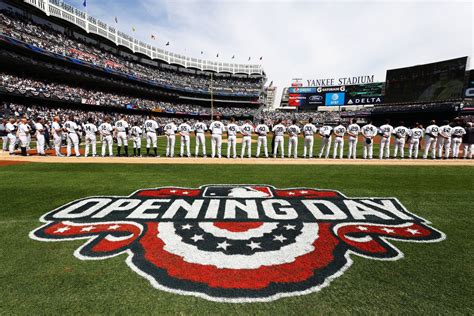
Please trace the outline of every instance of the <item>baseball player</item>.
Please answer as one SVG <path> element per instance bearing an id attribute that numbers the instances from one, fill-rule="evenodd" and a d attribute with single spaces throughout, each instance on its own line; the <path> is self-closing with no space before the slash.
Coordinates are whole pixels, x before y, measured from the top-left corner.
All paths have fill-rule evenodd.
<path id="1" fill-rule="evenodd" d="M 61 153 L 62 134 L 62 130 L 63 131 L 60 124 L 60 119 L 57 115 L 53 118 L 53 122 L 51 128 L 53 136 L 53 140 L 55 151 L 56 156 L 61 157 L 65 156 Z"/>
<path id="2" fill-rule="evenodd" d="M 109 152 L 109 157 L 113 157 L 113 140 L 112 136 L 113 128 L 110 123 L 110 119 L 111 118 L 107 117 L 103 120 L 105 121 L 100 125 L 98 129 L 101 137 L 102 147 L 102 151 L 101 156 L 105 158 L 106 152 L 107 147 Z"/>
<path id="3" fill-rule="evenodd" d="M 251 149 L 252 133 L 254 132 L 254 128 L 250 121 L 248 120 L 245 124 L 241 126 L 240 131 L 243 137 L 242 141 L 241 158 L 243 158 L 245 153 L 246 148 L 248 152 L 248 158 L 251 158 Z"/>
<path id="4" fill-rule="evenodd" d="M 44 126 L 44 122 L 42 118 L 38 118 L 38 120 L 35 124 L 35 126 L 36 134 L 35 134 L 37 142 L 37 151 L 38 155 L 42 156 L 46 156 L 45 151 L 45 136 L 44 134 L 45 130 Z"/>
<path id="5" fill-rule="evenodd" d="M 418 159 L 418 152 L 420 144 L 420 141 L 423 136 L 423 129 L 420 128 L 420 124 L 416 123 L 414 128 L 413 128 L 408 132 L 409 138 L 409 151 L 408 158 L 411 159 L 413 154 L 414 159 Z"/>
<path id="6" fill-rule="evenodd" d="M 141 157 L 141 149 L 142 133 L 142 129 L 137 125 L 139 124 L 134 124 L 130 130 L 130 135 L 132 140 L 133 148 L 133 156 L 136 157 Z"/>
<path id="7" fill-rule="evenodd" d="M 155 157 L 159 157 L 157 153 L 157 136 L 156 132 L 159 127 L 158 123 L 149 116 L 147 120 L 145 121 L 144 125 L 144 129 L 146 133 L 146 146 L 147 156 L 150 156 L 150 147 L 153 146 L 154 154 Z"/>
<path id="8" fill-rule="evenodd" d="M 2 140 L 2 151 L 5 152 L 7 151 L 8 140 L 6 127 L 7 121 L 4 117 L 1 122 L 0 125 L 0 136 Z"/>
<path id="9" fill-rule="evenodd" d="M 27 120 L 26 118 L 22 118 L 18 126 L 17 135 L 19 139 L 20 143 L 21 153 L 22 156 L 26 156 L 28 155 L 27 151 L 28 141 L 28 136 L 30 132 L 30 128 L 28 127 Z"/>
<path id="10" fill-rule="evenodd" d="M 365 139 L 364 143 L 363 158 L 363 159 L 367 159 L 367 157 L 372 160 L 373 156 L 373 146 L 374 138 L 377 134 L 378 130 L 373 124 L 372 126 L 372 122 L 369 120 L 367 125 L 366 125 L 361 128 L 361 132 Z"/>
<path id="11" fill-rule="evenodd" d="M 10 118 L 9 122 L 6 125 L 6 129 L 8 141 L 8 150 L 10 155 L 14 155 L 15 147 L 17 139 L 16 134 L 15 118 Z"/>
<path id="12" fill-rule="evenodd" d="M 360 126 L 356 123 L 357 121 L 356 119 L 352 119 L 352 124 L 350 124 L 347 129 L 347 132 L 349 136 L 348 140 L 349 142 L 348 155 L 348 159 L 352 159 L 350 158 L 356 159 L 357 155 L 356 156 L 358 140 L 358 136 L 360 132 Z"/>
<path id="13" fill-rule="evenodd" d="M 273 152 L 273 156 L 275 159 L 277 155 L 278 147 L 280 147 L 281 157 L 282 158 L 284 158 L 284 134 L 286 130 L 286 127 L 282 124 L 282 120 L 280 119 L 276 122 L 278 123 L 274 126 L 273 125 L 272 133 L 273 131 L 275 137 L 274 144 Z"/>
<path id="14" fill-rule="evenodd" d="M 431 120 L 430 125 L 426 128 L 425 135 L 425 144 L 424 148 L 423 159 L 427 158 L 430 150 L 431 148 L 432 155 L 432 159 L 436 159 L 436 149 L 439 131 L 439 127 L 436 124 L 436 120 Z"/>
<path id="15" fill-rule="evenodd" d="M 197 121 L 192 128 L 193 131 L 194 129 L 196 140 L 195 153 L 195 157 L 198 157 L 199 153 L 199 149 L 202 145 L 202 153 L 204 158 L 207 157 L 206 150 L 205 131 L 206 133 L 207 128 L 206 124 L 202 122 L 198 121 Z"/>
<path id="16" fill-rule="evenodd" d="M 96 153 L 97 141 L 96 137 L 97 131 L 98 131 L 93 118 L 89 118 L 87 123 L 85 124 L 83 128 L 85 132 L 85 155 L 83 156 L 87 157 L 89 153 L 89 147 L 92 147 L 92 157 L 96 157 L 97 151 Z"/>
<path id="17" fill-rule="evenodd" d="M 452 158 L 454 159 L 458 159 L 459 155 L 459 151 L 462 141 L 462 136 L 466 134 L 466 130 L 461 126 L 460 125 L 461 121 L 457 120 L 455 122 L 456 126 L 452 129 L 451 133 L 452 137 Z"/>
<path id="18" fill-rule="evenodd" d="M 381 137 L 380 148 L 379 159 L 389 159 L 390 155 L 390 150 L 391 136 L 393 132 L 393 128 L 390 124 L 390 120 L 387 119 L 384 125 L 380 126 L 378 131 Z"/>
<path id="19" fill-rule="evenodd" d="M 347 131 L 346 127 L 341 124 L 340 124 L 334 128 L 335 139 L 334 140 L 333 159 L 336 159 L 338 151 L 339 149 L 339 159 L 342 159 L 343 157 L 344 140 L 344 136 Z"/>
<path id="20" fill-rule="evenodd" d="M 289 126 L 287 130 L 287 131 L 289 135 L 288 155 L 289 159 L 293 153 L 293 158 L 297 159 L 298 153 L 298 136 L 301 131 L 299 127 L 295 124 L 297 124 L 297 120 L 295 118 L 292 122 L 292 125 Z"/>
<path id="21" fill-rule="evenodd" d="M 232 152 L 232 156 L 235 160 L 236 156 L 236 136 L 239 131 L 239 126 L 235 124 L 235 119 L 231 118 L 229 123 L 226 128 L 228 137 L 227 152 L 227 158 L 231 158 L 231 150 Z"/>
<path id="22" fill-rule="evenodd" d="M 439 128 L 438 147 L 438 158 L 441 159 L 443 158 L 443 148 L 444 150 L 444 159 L 448 159 L 450 155 L 452 127 L 449 125 L 449 121 L 444 121 L 443 123 L 444 125 Z"/>
<path id="23" fill-rule="evenodd" d="M 220 117 L 216 117 L 216 120 L 212 122 L 209 128 L 211 132 L 211 156 L 212 158 L 216 157 L 216 151 L 217 153 L 217 157 L 221 159 L 222 139 L 222 135 L 225 130 L 225 128 L 224 124 L 220 121 Z"/>
<path id="24" fill-rule="evenodd" d="M 190 145 L 190 140 L 191 126 L 186 122 L 181 123 L 178 128 L 181 137 L 180 142 L 180 157 L 184 157 L 184 150 L 186 147 L 186 153 L 188 158 L 192 157 L 191 156 Z"/>
<path id="25" fill-rule="evenodd" d="M 172 122 L 174 121 L 170 122 L 164 126 L 164 130 L 166 137 L 167 141 L 166 150 L 166 157 L 170 157 L 170 158 L 174 157 L 174 153 L 176 137 L 175 135 L 178 130 L 178 128 L 174 122 Z M 182 157 L 183 149 L 183 138 L 181 141 L 181 155 Z"/>
<path id="26" fill-rule="evenodd" d="M 121 155 L 121 151 L 122 147 L 124 147 L 125 155 L 125 157 L 128 157 L 128 141 L 129 125 L 127 121 L 125 116 L 122 116 L 120 120 L 115 123 L 115 128 L 117 140 L 117 156 L 120 157 Z"/>
<path id="27" fill-rule="evenodd" d="M 472 159 L 474 152 L 474 129 L 473 124 L 472 122 L 468 122 L 467 124 L 466 122 L 466 133 L 463 137 L 463 146 L 464 144 L 463 151 L 463 157 L 464 159 L 469 158 L 467 159 Z"/>
<path id="28" fill-rule="evenodd" d="M 259 126 L 258 124 L 255 130 L 258 135 L 257 142 L 257 148 L 256 157 L 259 158 L 261 148 L 263 145 L 265 157 L 268 158 L 267 137 L 269 130 L 268 126 L 265 123 L 264 119 L 261 119 Z"/>
<path id="29" fill-rule="evenodd" d="M 308 123 L 303 126 L 304 142 L 303 158 L 306 158 L 307 154 L 309 158 L 312 158 L 313 156 L 314 139 L 314 135 L 317 131 L 317 129 L 315 125 L 313 125 L 313 118 L 309 118 Z"/>
<path id="30" fill-rule="evenodd" d="M 325 159 L 328 159 L 330 152 L 331 145 L 332 139 L 333 128 L 331 126 L 327 125 L 323 125 L 319 130 L 319 134 L 321 135 L 322 139 L 321 147 L 320 151 L 318 155 L 318 159 L 322 157 L 323 153 L 325 153 Z"/>
<path id="31" fill-rule="evenodd" d="M 400 151 L 400 155 L 401 159 L 404 159 L 404 148 L 406 140 L 406 136 L 407 136 L 409 132 L 408 128 L 405 127 L 403 121 L 401 121 L 399 126 L 394 129 L 393 133 L 395 136 L 395 143 L 394 154 L 393 158 L 396 159 L 398 154 L 398 151 Z"/>
<path id="32" fill-rule="evenodd" d="M 78 157 L 80 156 L 79 147 L 79 138 L 77 132 L 79 128 L 77 124 L 74 121 L 74 116 L 70 115 L 68 119 L 64 124 L 63 129 L 67 134 L 67 157 L 71 156 L 72 147 L 74 147 L 74 152 L 77 158 Z"/>

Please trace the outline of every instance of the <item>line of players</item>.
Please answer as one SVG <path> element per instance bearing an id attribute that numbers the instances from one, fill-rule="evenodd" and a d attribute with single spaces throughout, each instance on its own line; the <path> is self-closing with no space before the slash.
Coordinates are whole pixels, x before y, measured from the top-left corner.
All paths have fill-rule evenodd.
<path id="1" fill-rule="evenodd" d="M 431 152 L 431 158 L 458 158 L 463 135 L 467 133 L 457 120 L 453 128 L 446 120 L 443 126 L 437 126 L 434 120 L 425 130 L 418 123 L 411 128 L 405 127 L 402 121 L 397 127 L 391 126 L 389 121 L 378 128 L 370 123 L 360 127 L 355 120 L 347 127 L 341 124 L 335 127 L 324 125 L 318 129 L 311 120 L 300 129 L 295 119 L 288 127 L 280 120 L 270 129 L 263 120 L 255 127 L 250 120 L 239 127 L 232 118 L 226 127 L 218 118 L 209 125 L 198 121 L 192 126 L 185 122 L 178 126 L 172 121 L 164 126 L 163 130 L 167 140 L 166 157 L 174 157 L 176 135 L 180 135 L 180 156 L 191 157 L 190 136 L 193 132 L 196 137 L 195 157 L 199 157 L 200 148 L 203 157 L 206 157 L 205 133 L 209 131 L 211 135 L 211 157 L 222 157 L 223 134 L 227 133 L 227 158 L 237 158 L 237 135 L 242 134 L 241 159 L 246 155 L 251 158 L 252 135 L 257 134 L 257 147 L 256 158 L 262 153 L 264 157 L 269 157 L 267 141 L 269 132 L 273 132 L 272 153 L 275 158 L 278 154 L 284 157 L 285 134 L 288 134 L 288 157 L 298 158 L 298 136 L 302 133 L 304 137 L 303 157 L 313 158 L 314 137 L 317 133 L 323 138 L 318 158 L 329 158 L 333 147 L 332 158 L 343 158 L 345 138 L 347 134 L 348 148 L 347 159 L 356 158 L 359 135 L 363 135 L 363 159 L 373 159 L 374 138 L 380 134 L 380 159 L 390 159 L 390 149 L 392 137 L 394 137 L 394 147 L 393 158 L 405 158 L 405 145 L 408 141 L 408 158 L 417 159 L 421 140 L 425 139 L 422 158 L 426 159 Z M 83 131 L 85 142 L 85 156 L 97 156 L 97 135 L 102 143 L 101 156 L 113 156 L 113 144 L 116 140 L 118 156 L 129 156 L 128 146 L 131 139 L 134 157 L 140 157 L 142 138 L 146 138 L 146 155 L 158 157 L 157 148 L 157 139 L 158 123 L 149 116 L 142 126 L 136 125 L 130 126 L 124 116 L 113 125 L 108 117 L 97 127 L 91 118 L 85 124 L 77 125 L 72 115 L 63 125 L 56 116 L 51 126 L 56 156 L 63 156 L 60 150 L 63 136 L 67 143 L 67 156 L 71 156 L 73 151 L 76 156 L 80 156 L 79 147 L 79 134 Z M 31 140 L 31 128 L 23 118 L 18 125 L 13 118 L 6 126 L 8 144 L 10 153 L 14 151 L 15 145 L 18 140 L 23 155 L 27 155 L 27 149 Z M 37 151 L 39 155 L 45 155 L 45 128 L 43 119 L 39 118 L 35 123 L 35 135 L 37 142 Z M 474 144 L 464 144 L 464 157 L 473 158 Z"/>

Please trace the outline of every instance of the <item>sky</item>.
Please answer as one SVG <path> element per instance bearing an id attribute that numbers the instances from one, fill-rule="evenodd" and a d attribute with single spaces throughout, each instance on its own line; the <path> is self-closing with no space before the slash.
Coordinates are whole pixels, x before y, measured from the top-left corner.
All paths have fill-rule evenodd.
<path id="1" fill-rule="evenodd" d="M 250 56 L 252 63 L 261 63 L 268 77 L 268 82 L 273 81 L 278 88 L 280 98 L 282 87 L 289 86 L 292 78 L 317 79 L 375 75 L 375 81 L 385 81 L 386 70 L 464 56 L 474 56 L 473 30 L 474 26 L 474 1 L 424 1 L 380 1 L 257 0 L 87 0 L 88 13 L 111 25 L 115 25 L 114 18 L 118 19 L 118 29 L 155 46 L 193 57 L 225 62 L 247 63 Z M 82 8 L 83 0 L 67 0 L 78 8 Z M 157 40 L 151 39 L 153 33 Z M 164 46 L 169 41 L 171 46 Z"/>

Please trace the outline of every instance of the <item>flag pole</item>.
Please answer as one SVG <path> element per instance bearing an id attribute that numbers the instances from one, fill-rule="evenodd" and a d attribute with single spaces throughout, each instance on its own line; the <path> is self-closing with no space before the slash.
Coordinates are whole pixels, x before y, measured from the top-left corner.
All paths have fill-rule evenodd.
<path id="1" fill-rule="evenodd" d="M 210 91 L 211 101 L 211 121 L 213 120 L 214 114 L 214 110 L 213 93 L 213 74 L 211 71 Z"/>

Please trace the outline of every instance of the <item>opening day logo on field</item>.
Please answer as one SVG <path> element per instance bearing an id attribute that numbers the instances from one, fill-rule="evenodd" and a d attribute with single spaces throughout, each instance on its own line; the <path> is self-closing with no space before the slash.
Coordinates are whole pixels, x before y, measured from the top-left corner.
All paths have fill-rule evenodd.
<path id="1" fill-rule="evenodd" d="M 279 189 L 266 185 L 206 185 L 197 189 L 170 187 L 139 190 L 128 197 L 106 196 L 84 198 L 64 205 L 44 215 L 41 219 L 46 224 L 30 233 L 32 239 L 44 241 L 57 241 L 85 239 L 85 243 L 74 252 L 75 256 L 82 260 L 102 260 L 125 253 L 129 267 L 159 289 L 178 294 L 191 295 L 214 301 L 229 302 L 253 302 L 274 300 L 283 297 L 307 294 L 318 291 L 343 274 L 352 265 L 351 254 L 378 260 L 397 260 L 404 256 L 390 241 L 395 240 L 414 242 L 435 242 L 445 239 L 444 234 L 429 226 L 427 221 L 411 213 L 395 198 L 349 198 L 336 191 L 303 188 Z"/>

